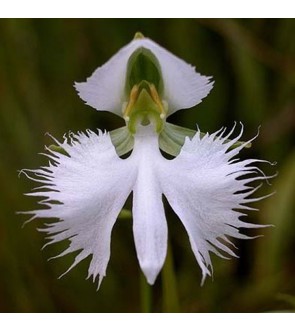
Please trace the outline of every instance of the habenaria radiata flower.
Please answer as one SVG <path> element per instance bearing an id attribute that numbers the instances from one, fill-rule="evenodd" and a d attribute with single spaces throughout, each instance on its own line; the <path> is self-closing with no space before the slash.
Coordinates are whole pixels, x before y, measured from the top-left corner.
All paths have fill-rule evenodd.
<path id="1" fill-rule="evenodd" d="M 39 202 L 48 208 L 25 212 L 34 216 L 29 220 L 37 218 L 56 218 L 60 221 L 48 223 L 42 231 L 48 234 L 49 244 L 68 239 L 71 245 L 57 257 L 79 251 L 72 265 L 67 272 L 87 256 L 92 255 L 88 277 L 92 276 L 94 281 L 99 275 L 99 286 L 105 274 L 110 255 L 110 245 L 112 228 L 129 195 L 133 193 L 133 232 L 139 264 L 149 283 L 153 284 L 164 263 L 167 249 L 167 223 L 162 199 L 164 195 L 186 229 L 194 255 L 202 271 L 203 280 L 212 274 L 210 251 L 221 257 L 235 256 L 230 238 L 249 239 L 246 235 L 240 233 L 239 228 L 257 228 L 262 226 L 245 222 L 239 219 L 246 214 L 240 211 L 253 209 L 247 205 L 262 198 L 248 198 L 258 189 L 250 183 L 266 178 L 255 164 L 261 160 L 249 159 L 244 161 L 237 159 L 238 152 L 250 142 L 239 143 L 243 130 L 232 139 L 233 129 L 226 135 L 223 129 L 211 134 L 204 134 L 170 124 L 166 120 L 173 112 L 196 105 L 210 92 L 213 84 L 208 77 L 199 75 L 193 67 L 150 40 L 139 35 L 105 64 L 96 70 L 86 82 L 74 84 L 80 97 L 89 105 L 99 110 L 110 111 L 124 118 L 127 126 L 110 132 L 95 132 L 88 130 L 84 133 L 70 134 L 61 142 L 55 140 L 58 148 L 48 148 L 49 165 L 35 170 L 23 170 L 27 176 L 42 185 L 27 195 L 44 198 Z M 168 160 L 161 154 L 160 149 L 176 158 Z M 132 150 L 131 156 L 124 159 L 119 157 Z"/>

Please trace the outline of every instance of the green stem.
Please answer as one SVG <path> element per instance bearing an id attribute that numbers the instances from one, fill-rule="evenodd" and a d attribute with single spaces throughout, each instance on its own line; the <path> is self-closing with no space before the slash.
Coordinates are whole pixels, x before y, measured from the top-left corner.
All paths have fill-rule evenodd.
<path id="1" fill-rule="evenodd" d="M 146 313 L 151 313 L 152 311 L 152 288 L 147 282 L 145 277 L 141 271 L 140 272 L 140 290 L 141 312 Z"/>
<path id="2" fill-rule="evenodd" d="M 180 308 L 178 295 L 176 279 L 175 274 L 173 263 L 173 256 L 171 246 L 168 240 L 168 247 L 166 260 L 162 271 L 162 278 L 163 300 L 163 312 L 168 312 L 173 313 L 180 312 Z"/>

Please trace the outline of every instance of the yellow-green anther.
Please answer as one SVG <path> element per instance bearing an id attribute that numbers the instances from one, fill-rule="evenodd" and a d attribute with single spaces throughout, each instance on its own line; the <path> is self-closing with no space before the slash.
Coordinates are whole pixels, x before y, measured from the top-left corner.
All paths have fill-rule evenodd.
<path id="1" fill-rule="evenodd" d="M 161 119 L 165 119 L 166 115 L 166 111 L 161 100 L 155 87 L 154 84 L 150 84 L 150 90 L 151 96 L 152 98 L 159 108 L 160 114 Z"/>
<path id="2" fill-rule="evenodd" d="M 134 85 L 131 90 L 128 102 L 126 107 L 123 111 L 123 116 L 126 122 L 128 128 L 131 133 L 135 135 L 138 124 L 144 125 L 153 124 L 156 132 L 159 133 L 161 132 L 164 126 L 164 122 L 166 117 L 166 111 L 156 89 L 154 85 L 146 81 L 142 81 L 139 85 Z"/>
<path id="3" fill-rule="evenodd" d="M 125 110 L 123 112 L 123 116 L 125 121 L 128 122 L 129 120 L 129 115 L 132 111 L 133 107 L 136 102 L 138 95 L 139 89 L 137 85 L 134 85 L 132 89 L 131 90 L 129 100 Z"/>

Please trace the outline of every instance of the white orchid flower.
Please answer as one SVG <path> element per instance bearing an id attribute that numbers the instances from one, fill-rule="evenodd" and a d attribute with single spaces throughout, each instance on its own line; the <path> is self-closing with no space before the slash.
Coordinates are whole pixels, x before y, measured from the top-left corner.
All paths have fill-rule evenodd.
<path id="1" fill-rule="evenodd" d="M 68 239 L 71 245 L 56 258 L 80 250 L 72 265 L 66 273 L 87 256 L 92 255 L 88 277 L 92 276 L 94 281 L 99 276 L 99 286 L 105 274 L 110 256 L 111 231 L 129 195 L 133 193 L 133 232 L 139 264 L 149 283 L 153 284 L 164 263 L 167 250 L 167 223 L 162 199 L 164 195 L 186 229 L 192 249 L 202 272 L 202 281 L 213 272 L 209 253 L 212 252 L 221 257 L 236 256 L 231 248 L 233 244 L 229 238 L 249 239 L 239 232 L 239 228 L 258 228 L 263 226 L 245 222 L 239 219 L 245 215 L 241 210 L 253 209 L 246 204 L 262 199 L 248 197 L 258 189 L 249 183 L 267 178 L 255 164 L 261 161 L 252 159 L 242 161 L 237 158 L 238 152 L 250 142 L 238 144 L 243 132 L 231 140 L 232 131 L 224 137 L 224 130 L 205 135 L 167 123 L 166 118 L 177 110 L 191 107 L 201 102 L 211 89 L 213 84 L 208 77 L 202 76 L 193 67 L 147 38 L 136 38 L 92 74 L 85 83 L 77 83 L 75 86 L 81 98 L 89 105 L 99 110 L 110 111 L 124 118 L 127 125 L 110 133 L 102 132 L 71 133 L 61 142 L 55 140 L 60 149 L 48 148 L 49 165 L 29 172 L 24 170 L 25 174 L 42 185 L 27 195 L 45 198 L 39 202 L 48 208 L 25 212 L 34 216 L 29 220 L 37 218 L 58 218 L 57 222 L 48 223 L 42 231 L 48 234 L 49 244 Z M 160 149 L 176 158 L 168 160 L 161 154 Z M 131 156 L 124 159 L 119 157 L 132 150 Z"/>

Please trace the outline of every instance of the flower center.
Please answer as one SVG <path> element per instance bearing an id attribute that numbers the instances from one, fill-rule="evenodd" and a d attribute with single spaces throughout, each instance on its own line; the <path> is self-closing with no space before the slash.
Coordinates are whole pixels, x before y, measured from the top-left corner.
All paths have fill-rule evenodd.
<path id="1" fill-rule="evenodd" d="M 132 134 L 135 134 L 138 124 L 144 125 L 148 125 L 152 123 L 156 132 L 159 133 L 163 130 L 165 120 L 167 113 L 167 104 L 160 99 L 158 92 L 154 84 L 144 80 L 139 83 L 140 84 L 135 84 L 131 89 L 128 102 L 123 104 L 123 108 L 122 110 L 124 119 L 129 130 Z"/>
<path id="2" fill-rule="evenodd" d="M 160 65 L 154 54 L 148 49 L 140 46 L 133 52 L 128 61 L 125 86 L 125 95 L 127 102 L 123 103 L 122 110 L 123 116 L 126 122 L 127 127 L 130 133 L 134 135 L 136 132 L 139 124 L 145 126 L 153 123 L 153 125 L 155 132 L 159 133 L 163 130 L 168 108 L 166 102 L 162 100 L 163 91 L 164 87 Z"/>

